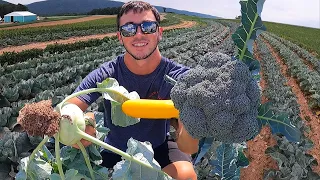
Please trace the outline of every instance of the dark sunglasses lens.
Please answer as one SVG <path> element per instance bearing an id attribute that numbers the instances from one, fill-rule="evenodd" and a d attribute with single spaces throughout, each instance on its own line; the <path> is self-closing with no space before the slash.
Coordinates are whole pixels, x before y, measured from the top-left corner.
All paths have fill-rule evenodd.
<path id="1" fill-rule="evenodd" d="M 134 24 L 127 24 L 122 26 L 121 27 L 121 32 L 123 36 L 127 37 L 134 36 L 136 34 L 137 26 Z"/>
<path id="2" fill-rule="evenodd" d="M 141 25 L 141 29 L 144 33 L 148 34 L 155 33 L 157 29 L 157 23 L 155 22 L 143 22 Z"/>

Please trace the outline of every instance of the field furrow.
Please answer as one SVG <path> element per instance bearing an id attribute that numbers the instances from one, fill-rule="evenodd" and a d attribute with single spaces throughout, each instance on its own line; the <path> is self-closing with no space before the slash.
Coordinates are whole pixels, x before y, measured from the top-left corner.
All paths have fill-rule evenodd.
<path id="1" fill-rule="evenodd" d="M 319 163 L 320 161 L 320 134 L 316 132 L 320 131 L 320 124 L 319 120 L 309 107 L 308 102 L 308 101 L 299 85 L 299 82 L 292 76 L 290 76 L 289 71 L 288 73 L 290 67 L 284 62 L 286 62 L 281 56 L 275 49 L 275 48 L 271 46 L 269 42 L 262 38 L 264 43 L 265 43 L 272 55 L 275 59 L 277 64 L 280 66 L 281 70 L 281 75 L 287 79 L 287 85 L 291 87 L 292 91 L 297 99 L 299 106 L 300 111 L 299 115 L 304 121 L 311 129 L 310 133 L 306 133 L 306 136 L 311 139 L 314 144 L 313 148 L 307 152 L 311 154 Z M 320 173 L 320 163 L 316 166 L 312 167 L 315 172 Z"/>

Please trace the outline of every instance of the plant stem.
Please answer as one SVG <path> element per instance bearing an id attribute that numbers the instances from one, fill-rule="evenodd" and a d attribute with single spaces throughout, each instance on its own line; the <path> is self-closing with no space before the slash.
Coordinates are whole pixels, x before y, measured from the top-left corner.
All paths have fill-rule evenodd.
<path id="1" fill-rule="evenodd" d="M 257 13 L 255 16 L 252 24 L 254 25 L 252 26 L 251 27 L 249 31 L 249 34 L 247 35 L 246 40 L 244 43 L 243 50 L 242 48 L 241 54 L 239 58 L 239 60 L 241 60 L 242 62 L 245 52 L 246 52 L 247 44 L 247 43 L 251 37 L 254 27 L 256 23 L 257 19 L 259 16 Z"/>
<path id="2" fill-rule="evenodd" d="M 84 157 L 85 161 L 90 173 L 91 177 L 92 180 L 95 180 L 95 178 L 92 166 L 91 165 L 88 154 L 87 154 L 86 150 L 83 145 L 79 140 L 77 143 L 78 147 L 79 146 L 82 153 Z"/>
<path id="3" fill-rule="evenodd" d="M 177 82 L 176 80 L 167 75 L 165 75 L 164 78 L 164 80 L 168 82 L 169 83 L 174 86 Z"/>
<path id="4" fill-rule="evenodd" d="M 160 169 L 157 169 L 153 167 L 152 166 L 134 158 L 133 156 L 125 152 L 121 151 L 121 150 L 110 145 L 104 142 L 89 135 L 79 129 L 78 128 L 78 132 L 77 132 L 82 138 L 91 142 L 102 147 L 115 153 L 118 154 L 131 162 L 131 161 L 136 162 L 136 163 L 149 168 L 167 176 L 168 176 L 165 172 Z"/>
<path id="5" fill-rule="evenodd" d="M 63 172 L 61 159 L 60 158 L 60 144 L 59 135 L 59 131 L 55 136 L 55 151 L 57 164 L 59 172 L 59 174 L 62 180 L 65 180 L 64 172 Z"/>
<path id="6" fill-rule="evenodd" d="M 38 152 L 43 145 L 48 141 L 49 137 L 48 136 L 44 138 L 33 151 L 29 158 L 29 159 L 26 169 L 26 174 L 28 174 L 28 168 L 32 160 L 34 159 L 36 152 Z"/>

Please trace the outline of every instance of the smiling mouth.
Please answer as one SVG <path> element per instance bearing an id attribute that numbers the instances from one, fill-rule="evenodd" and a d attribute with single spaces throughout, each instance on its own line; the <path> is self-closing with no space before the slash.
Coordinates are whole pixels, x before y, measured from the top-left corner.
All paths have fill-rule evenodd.
<path id="1" fill-rule="evenodd" d="M 143 47 L 147 45 L 149 43 L 136 43 L 132 44 L 134 47 Z"/>

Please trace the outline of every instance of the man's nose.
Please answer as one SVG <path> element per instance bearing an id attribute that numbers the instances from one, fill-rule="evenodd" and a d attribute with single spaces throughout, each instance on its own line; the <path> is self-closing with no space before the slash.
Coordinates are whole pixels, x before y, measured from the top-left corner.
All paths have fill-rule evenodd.
<path id="1" fill-rule="evenodd" d="M 139 35 L 144 35 L 144 33 L 142 31 L 140 26 L 138 26 L 137 29 L 136 36 Z"/>

